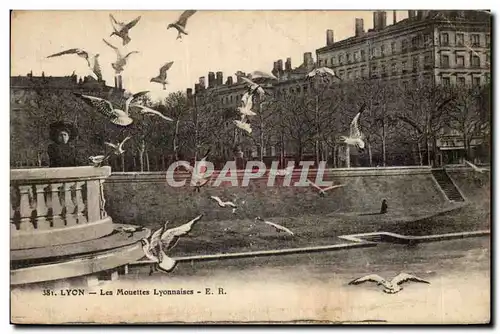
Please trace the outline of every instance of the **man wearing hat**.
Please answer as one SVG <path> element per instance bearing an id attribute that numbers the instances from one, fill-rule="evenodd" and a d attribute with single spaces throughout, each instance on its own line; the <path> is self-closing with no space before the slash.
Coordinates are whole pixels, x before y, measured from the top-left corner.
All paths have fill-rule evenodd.
<path id="1" fill-rule="evenodd" d="M 77 134 L 76 128 L 72 124 L 61 121 L 50 124 L 50 132 L 49 134 L 50 138 L 53 142 L 48 146 L 49 166 L 52 167 L 72 167 L 82 165 L 80 160 L 77 155 L 77 149 L 70 143 L 76 138 Z"/>

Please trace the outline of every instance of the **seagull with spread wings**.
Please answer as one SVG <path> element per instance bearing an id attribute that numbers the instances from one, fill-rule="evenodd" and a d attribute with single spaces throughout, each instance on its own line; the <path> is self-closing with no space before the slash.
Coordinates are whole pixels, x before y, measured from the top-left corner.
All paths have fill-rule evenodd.
<path id="1" fill-rule="evenodd" d="M 345 186 L 345 184 L 334 185 L 324 188 L 319 187 L 318 185 L 311 181 L 312 180 L 307 179 L 308 183 L 319 191 L 319 195 L 322 197 L 324 197 L 325 196 L 327 191 L 341 187 Z"/>
<path id="2" fill-rule="evenodd" d="M 115 109 L 110 101 L 105 99 L 93 96 L 84 95 L 79 93 L 72 93 L 76 96 L 79 97 L 86 103 L 93 108 L 98 112 L 109 120 L 114 124 L 121 126 L 126 126 L 130 125 L 133 121 L 133 119 L 129 117 L 128 112 L 120 109 Z"/>
<path id="3" fill-rule="evenodd" d="M 249 92 L 252 96 L 253 95 L 256 93 L 257 93 L 261 96 L 266 94 L 266 91 L 258 84 L 254 82 L 250 79 L 246 77 L 242 76 L 241 75 L 241 79 L 246 82 L 249 86 Z"/>
<path id="4" fill-rule="evenodd" d="M 104 42 L 116 52 L 117 58 L 115 62 L 111 63 L 112 66 L 115 71 L 116 74 L 119 74 L 124 71 L 124 67 L 126 66 L 128 57 L 133 54 L 137 54 L 140 52 L 138 51 L 132 51 L 128 53 L 124 56 L 123 55 L 119 48 L 114 46 L 110 43 L 104 39 L 103 40 Z"/>
<path id="5" fill-rule="evenodd" d="M 250 73 L 250 75 L 252 79 L 261 78 L 266 78 L 270 79 L 279 80 L 278 78 L 271 73 L 269 73 L 261 71 L 254 71 Z"/>
<path id="6" fill-rule="evenodd" d="M 174 28 L 178 31 L 178 34 L 176 39 L 182 39 L 182 34 L 187 35 L 188 35 L 186 28 L 187 21 L 195 12 L 196 14 L 196 10 L 187 10 L 183 12 L 175 23 L 172 23 L 167 26 L 167 29 Z"/>
<path id="7" fill-rule="evenodd" d="M 171 272 L 175 267 L 177 263 L 176 261 L 166 255 L 165 251 L 171 250 L 177 243 L 181 237 L 187 235 L 192 229 L 195 223 L 197 223 L 203 217 L 203 213 L 190 221 L 180 226 L 170 229 L 166 229 L 167 224 L 166 223 L 160 237 L 159 262 L 159 270 L 166 272 Z"/>
<path id="8" fill-rule="evenodd" d="M 250 134 L 252 133 L 252 129 L 250 123 L 244 122 L 245 117 L 246 116 L 242 115 L 243 116 L 241 121 L 239 120 L 234 120 L 233 122 L 238 128 L 243 130 Z"/>
<path id="9" fill-rule="evenodd" d="M 128 43 L 132 40 L 129 36 L 129 30 L 135 26 L 139 21 L 142 17 L 140 16 L 133 20 L 127 23 L 123 22 L 120 22 L 115 19 L 111 13 L 110 17 L 113 28 L 113 33 L 111 33 L 110 37 L 114 35 L 118 36 L 118 37 L 122 38 L 122 41 L 123 45 L 129 44 Z"/>
<path id="10" fill-rule="evenodd" d="M 254 116 L 257 114 L 250 109 L 253 107 L 253 96 L 248 92 L 246 92 L 242 97 L 242 106 L 238 108 L 238 112 L 239 111 L 241 115 L 248 116 Z"/>
<path id="11" fill-rule="evenodd" d="M 219 197 L 217 196 L 211 196 L 210 198 L 216 201 L 219 206 L 224 208 L 225 207 L 237 208 L 237 207 L 233 202 L 229 201 L 221 201 L 223 200 Z"/>
<path id="12" fill-rule="evenodd" d="M 130 139 L 131 137 L 132 136 L 127 136 L 124 140 L 117 144 L 114 144 L 109 142 L 105 142 L 105 144 L 113 148 L 114 149 L 113 152 L 114 154 L 119 155 L 123 154 L 125 151 L 123 148 L 124 143 Z"/>
<path id="13" fill-rule="evenodd" d="M 149 275 L 153 275 L 152 274 L 156 268 L 156 265 L 163 266 L 162 259 L 160 259 L 161 255 L 160 256 L 162 244 L 160 243 L 161 237 L 166 228 L 167 222 L 160 228 L 155 231 L 149 238 L 145 238 L 141 239 L 142 247 L 145 255 L 149 260 L 153 261 L 152 266 L 151 264 Z M 168 267 L 171 265 L 167 262 L 164 266 Z M 168 259 L 165 261 L 168 262 Z"/>
<path id="14" fill-rule="evenodd" d="M 102 81 L 102 74 L 100 65 L 98 59 L 100 54 L 93 54 L 82 49 L 78 48 L 72 48 L 74 49 L 69 49 L 61 52 L 50 55 L 46 58 L 58 57 L 64 55 L 75 54 L 82 58 L 86 60 L 88 68 L 90 69 L 90 74 L 95 80 Z"/>
<path id="15" fill-rule="evenodd" d="M 109 153 L 108 155 L 104 155 L 90 156 L 89 159 L 92 163 L 94 167 L 101 167 L 102 163 L 103 163 L 108 160 L 111 155 Z"/>
<path id="16" fill-rule="evenodd" d="M 489 169 L 485 168 L 481 168 L 466 160 L 464 160 L 465 163 L 472 168 L 475 172 L 482 173 L 486 171 L 489 171 Z"/>
<path id="17" fill-rule="evenodd" d="M 294 235 L 294 233 L 289 229 L 281 225 L 268 221 L 265 220 L 260 217 L 256 217 L 255 219 L 256 221 L 260 221 L 271 226 L 275 228 L 277 232 L 281 232 L 283 231 L 291 235 Z"/>
<path id="18" fill-rule="evenodd" d="M 406 282 L 410 281 L 424 283 L 429 284 L 431 283 L 418 277 L 405 273 L 401 273 L 395 277 L 390 281 L 386 280 L 380 276 L 375 274 L 368 275 L 354 280 L 349 283 L 349 285 L 355 285 L 360 284 L 366 282 L 374 282 L 378 285 L 382 285 L 384 288 L 383 292 L 390 294 L 394 294 L 404 289 L 400 285 Z"/>
<path id="19" fill-rule="evenodd" d="M 199 170 L 200 168 L 206 160 L 210 152 L 210 148 L 208 150 L 201 160 L 199 161 L 198 166 L 192 167 L 194 166 L 187 165 L 183 165 L 183 166 L 191 175 L 191 182 L 190 184 L 195 187 L 195 191 L 200 192 L 200 188 L 207 184 L 210 180 L 210 176 L 207 176 Z M 194 168 L 199 167 L 196 169 Z"/>
<path id="20" fill-rule="evenodd" d="M 167 71 L 170 69 L 174 62 L 172 61 L 166 63 L 160 68 L 159 73 L 159 75 L 153 78 L 151 78 L 150 82 L 153 82 L 158 83 L 163 85 L 163 90 L 166 90 L 166 84 L 168 84 L 167 77 Z"/>
<path id="21" fill-rule="evenodd" d="M 364 110 L 367 104 L 363 104 L 363 105 L 358 112 L 352 121 L 350 125 L 350 132 L 349 137 L 343 136 L 341 136 L 341 140 L 342 140 L 347 144 L 356 146 L 359 150 L 363 151 L 365 146 L 365 144 L 363 138 L 364 137 L 359 128 L 359 119 L 361 114 Z"/>
<path id="22" fill-rule="evenodd" d="M 316 68 L 314 69 L 305 76 L 308 78 L 313 78 L 317 76 L 321 76 L 322 77 L 327 76 L 331 76 L 339 79 L 342 80 L 335 72 L 335 71 L 327 67 L 319 67 L 321 68 Z"/>
<path id="23" fill-rule="evenodd" d="M 125 97 L 127 98 L 125 102 L 125 111 L 128 115 L 130 106 L 131 103 L 136 101 L 139 98 L 148 94 L 150 92 L 148 91 L 141 91 L 134 94 L 129 91 L 125 91 L 124 96 Z"/>

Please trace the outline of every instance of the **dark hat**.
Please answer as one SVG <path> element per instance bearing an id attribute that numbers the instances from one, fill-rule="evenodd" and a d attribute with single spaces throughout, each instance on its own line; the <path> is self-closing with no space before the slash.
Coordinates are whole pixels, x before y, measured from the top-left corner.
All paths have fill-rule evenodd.
<path id="1" fill-rule="evenodd" d="M 69 138 L 68 142 L 69 142 L 75 139 L 77 135 L 77 131 L 73 124 L 66 122 L 62 121 L 58 121 L 51 124 L 50 125 L 50 129 L 49 134 L 50 138 L 52 141 L 57 142 L 57 139 L 58 135 L 61 131 L 65 131 L 69 134 Z"/>

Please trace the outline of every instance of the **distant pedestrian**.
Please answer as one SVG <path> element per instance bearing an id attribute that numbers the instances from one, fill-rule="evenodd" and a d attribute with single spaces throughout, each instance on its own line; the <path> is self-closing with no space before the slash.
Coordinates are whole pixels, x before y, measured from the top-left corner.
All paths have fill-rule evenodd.
<path id="1" fill-rule="evenodd" d="M 380 213 L 383 214 L 387 213 L 388 209 L 387 200 L 385 199 L 383 199 L 381 207 Z"/>

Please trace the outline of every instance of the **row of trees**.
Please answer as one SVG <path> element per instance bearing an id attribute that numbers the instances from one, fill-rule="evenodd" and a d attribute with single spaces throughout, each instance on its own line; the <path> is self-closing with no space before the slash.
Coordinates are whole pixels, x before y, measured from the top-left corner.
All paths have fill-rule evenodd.
<path id="1" fill-rule="evenodd" d="M 490 114 L 490 87 L 443 87 L 420 83 L 405 87 L 381 81 L 336 82 L 318 81 L 298 90 L 255 99 L 253 110 L 258 114 L 250 119 L 253 131 L 249 134 L 236 128 L 232 121 L 240 118 L 237 108 L 227 108 L 214 90 L 207 90 L 190 101 L 183 92 L 172 93 L 162 101 L 154 102 L 146 97 L 142 102 L 174 119 L 173 124 L 153 115 L 132 115 L 136 122 L 126 128 L 120 128 L 108 122 L 68 91 L 53 92 L 40 89 L 25 98 L 26 108 L 11 117 L 11 154 L 13 162 L 23 159 L 23 154 L 35 159 L 38 166 L 45 163 L 44 155 L 48 144 L 48 124 L 61 119 L 74 122 L 79 130 L 78 144 L 83 154 L 92 155 L 102 154 L 106 148 L 104 141 L 116 142 L 128 135 L 134 136 L 127 144 L 126 155 L 111 163 L 114 168 L 120 170 L 164 170 L 171 161 L 196 159 L 210 148 L 212 161 L 217 164 L 233 159 L 236 146 L 248 153 L 256 148 L 258 159 L 264 160 L 267 147 L 272 147 L 282 163 L 290 154 L 298 161 L 311 154 L 316 161 L 327 161 L 331 167 L 345 166 L 346 148 L 338 137 L 348 135 L 351 121 L 363 104 L 367 106 L 360 119 L 360 127 L 365 137 L 366 152 L 359 156 L 367 165 L 410 164 L 419 165 L 436 162 L 437 141 L 444 132 L 454 131 L 460 134 L 465 146 L 465 154 L 471 156 L 471 141 L 479 136 L 489 142 Z M 111 92 L 106 96 L 119 106 L 123 106 L 124 100 L 115 98 Z M 403 155 L 410 156 L 405 161 L 394 159 Z"/>

